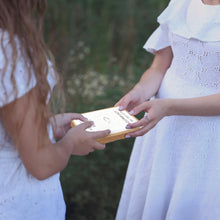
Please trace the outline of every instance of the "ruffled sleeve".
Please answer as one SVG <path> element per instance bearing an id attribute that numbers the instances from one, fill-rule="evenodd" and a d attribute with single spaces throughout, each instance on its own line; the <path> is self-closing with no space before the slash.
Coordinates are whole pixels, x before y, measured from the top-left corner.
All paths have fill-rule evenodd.
<path id="1" fill-rule="evenodd" d="M 149 38 L 146 43 L 145 42 L 144 49 L 145 49 L 149 52 L 154 54 L 158 51 L 169 46 L 170 46 L 169 33 L 169 31 L 167 27 L 166 26 L 162 26 L 160 25 L 153 33 Z"/>
<path id="2" fill-rule="evenodd" d="M 168 6 L 158 18 L 158 22 L 162 25 L 166 25 L 169 29 L 170 32 L 188 39 L 195 39 L 206 42 L 211 42 L 220 41 L 220 5 L 206 5 L 200 0 L 186 0 L 182 1 L 176 0 L 172 0 Z"/>
<path id="3" fill-rule="evenodd" d="M 0 38 L 4 37 L 3 38 L 3 45 L 7 59 L 6 61 L 6 59 L 4 55 L 2 46 L 0 46 L 0 100 L 0 107 L 1 107 L 13 101 L 17 98 L 21 97 L 32 89 L 36 84 L 36 80 L 34 75 L 32 72 L 30 79 L 28 77 L 28 68 L 19 50 L 19 45 L 17 40 L 16 39 L 17 50 L 18 52 L 17 61 L 14 72 L 14 79 L 12 79 L 12 48 L 9 42 L 9 39 L 6 31 L 4 34 L 1 30 L 0 32 Z M 17 95 L 13 86 L 12 81 L 14 81 L 14 83 L 17 89 Z M 6 68 L 5 70 L 5 66 L 6 62 L 7 62 Z"/>
<path id="4" fill-rule="evenodd" d="M 186 0 L 182 1 L 178 0 L 171 0 L 168 6 L 159 16 L 157 20 L 159 24 L 159 26 L 150 37 L 145 44 L 144 47 L 146 50 L 154 54 L 155 52 L 164 48 L 171 45 L 170 36 L 173 34 L 175 34 L 188 39 L 195 39 L 206 42 L 215 41 L 220 41 L 220 5 L 207 5 L 203 4 L 202 0 Z"/>
<path id="5" fill-rule="evenodd" d="M 171 45 L 170 40 L 170 34 L 169 29 L 167 23 L 164 24 L 162 23 L 157 19 L 158 23 L 159 23 L 159 27 L 155 30 L 145 43 L 143 48 L 147 50 L 149 52 L 154 54 L 158 51 L 167 47 Z M 158 18 L 165 13 L 168 9 L 173 7 L 174 4 L 173 3 L 177 0 L 171 0 L 168 6 L 161 14 Z"/>

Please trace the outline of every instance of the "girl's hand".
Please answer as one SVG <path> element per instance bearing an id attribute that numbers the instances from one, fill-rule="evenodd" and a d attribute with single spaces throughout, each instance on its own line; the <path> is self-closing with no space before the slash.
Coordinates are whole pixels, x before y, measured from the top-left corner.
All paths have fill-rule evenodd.
<path id="1" fill-rule="evenodd" d="M 141 136 L 145 134 L 150 130 L 164 117 L 168 115 L 168 111 L 170 104 L 169 99 L 155 99 L 148 101 L 141 104 L 130 111 L 130 114 L 135 115 L 141 112 L 141 111 L 145 111 L 146 113 L 144 117 L 139 121 L 135 123 L 129 124 L 128 123 L 127 128 L 131 128 L 142 127 L 140 130 L 133 132 L 130 133 L 126 136 L 129 137 L 134 137 Z"/>
<path id="2" fill-rule="evenodd" d="M 55 132 L 55 137 L 56 139 L 60 139 L 63 138 L 63 137 L 71 127 L 71 121 L 75 119 L 78 119 L 84 122 L 88 120 L 83 116 L 83 115 L 75 113 L 66 113 L 62 114 L 59 114 L 55 115 L 55 121 L 57 121 L 52 124 L 54 124 Z"/>
<path id="3" fill-rule="evenodd" d="M 120 110 L 122 110 L 126 109 L 127 111 L 131 111 L 134 107 L 139 105 L 145 101 L 144 93 L 142 87 L 137 84 L 134 88 L 118 101 L 115 105 L 116 106 L 120 106 Z"/>
<path id="4" fill-rule="evenodd" d="M 78 156 L 86 155 L 95 150 L 103 150 L 105 147 L 105 145 L 100 143 L 96 141 L 98 139 L 106 136 L 110 134 L 110 130 L 101 131 L 95 132 L 90 132 L 86 131 L 86 129 L 92 126 L 94 122 L 88 121 L 84 123 L 74 127 L 68 130 L 67 134 L 65 135 L 61 141 L 66 147 L 67 145 L 69 149 L 73 155 L 80 155 Z"/>

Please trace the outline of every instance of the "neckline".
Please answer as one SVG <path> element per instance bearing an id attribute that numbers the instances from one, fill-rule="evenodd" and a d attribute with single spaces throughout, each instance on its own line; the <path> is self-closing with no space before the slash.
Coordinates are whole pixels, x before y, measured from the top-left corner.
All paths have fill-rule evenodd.
<path id="1" fill-rule="evenodd" d="M 206 4 L 202 1 L 204 0 L 199 0 L 202 6 L 205 7 L 219 7 L 220 5 L 220 4 L 213 5 L 209 4 Z"/>

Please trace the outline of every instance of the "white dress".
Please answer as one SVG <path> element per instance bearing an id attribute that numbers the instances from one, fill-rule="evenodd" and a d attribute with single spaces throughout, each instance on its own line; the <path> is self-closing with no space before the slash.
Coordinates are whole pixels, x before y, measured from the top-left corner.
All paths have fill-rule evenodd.
<path id="1" fill-rule="evenodd" d="M 137 138 L 132 152 L 120 201 L 116 217 L 117 220 L 220 220 L 220 116 L 203 117 L 193 116 L 170 116 L 162 119 L 152 130 L 142 137 Z M 201 0 L 172 0 L 163 13 L 158 17 L 159 27 L 151 36 L 143 47 L 152 53 L 170 45 L 174 55 L 172 63 L 166 73 L 158 92 L 156 98 L 187 98 L 203 96 L 220 93 L 220 5 L 214 6 L 203 4 Z"/>
<path id="2" fill-rule="evenodd" d="M 17 151 L 10 138 L 5 131 L 2 125 L 1 118 L 0 119 L 0 220 L 65 220 L 65 204 L 59 178 L 59 173 L 43 181 L 40 181 L 35 178 L 27 171 L 22 162 Z M 8 42 L 8 34 L 5 32 L 3 43 L 6 49 L 8 60 L 8 66 L 4 78 L 4 84 L 0 79 L 0 107 L 1 107 L 11 102 L 15 99 L 15 95 L 13 93 L 13 89 L 10 82 L 11 64 L 11 48 Z M 15 78 L 18 88 L 18 97 L 22 97 L 26 93 L 30 91 L 37 83 L 33 75 L 29 84 L 27 84 L 27 68 L 19 50 L 18 55 L 19 59 L 16 66 L 15 73 L 16 73 Z M 2 75 L 5 61 L 2 48 L 0 46 L 0 78 Z M 52 70 L 48 76 L 48 81 L 53 88 L 55 81 Z M 53 140 L 52 128 L 48 126 L 48 130 L 51 140 Z M 3 33 L 1 29 L 0 33 L 1 37 Z M 8 99 L 6 99 L 6 92 L 8 95 Z M 19 44 L 16 38 L 16 40 L 19 49 Z"/>

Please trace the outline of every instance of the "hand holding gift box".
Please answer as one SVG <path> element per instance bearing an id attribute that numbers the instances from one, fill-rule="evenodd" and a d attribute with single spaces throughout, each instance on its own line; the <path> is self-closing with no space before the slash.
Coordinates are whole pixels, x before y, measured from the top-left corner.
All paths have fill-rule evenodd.
<path id="1" fill-rule="evenodd" d="M 109 135 L 103 138 L 98 139 L 97 141 L 103 144 L 111 142 L 125 138 L 126 134 L 137 130 L 141 128 L 129 129 L 126 128 L 127 124 L 134 123 L 138 121 L 139 120 L 135 117 L 131 115 L 125 110 L 120 111 L 118 107 L 111 107 L 113 108 L 108 108 L 90 112 L 81 114 L 85 117 L 90 121 L 94 122 L 93 126 L 92 126 L 86 130 L 91 132 L 104 130 L 108 129 L 112 132 Z M 72 120 L 71 126 L 73 127 L 83 123 L 82 121 L 78 120 Z"/>

